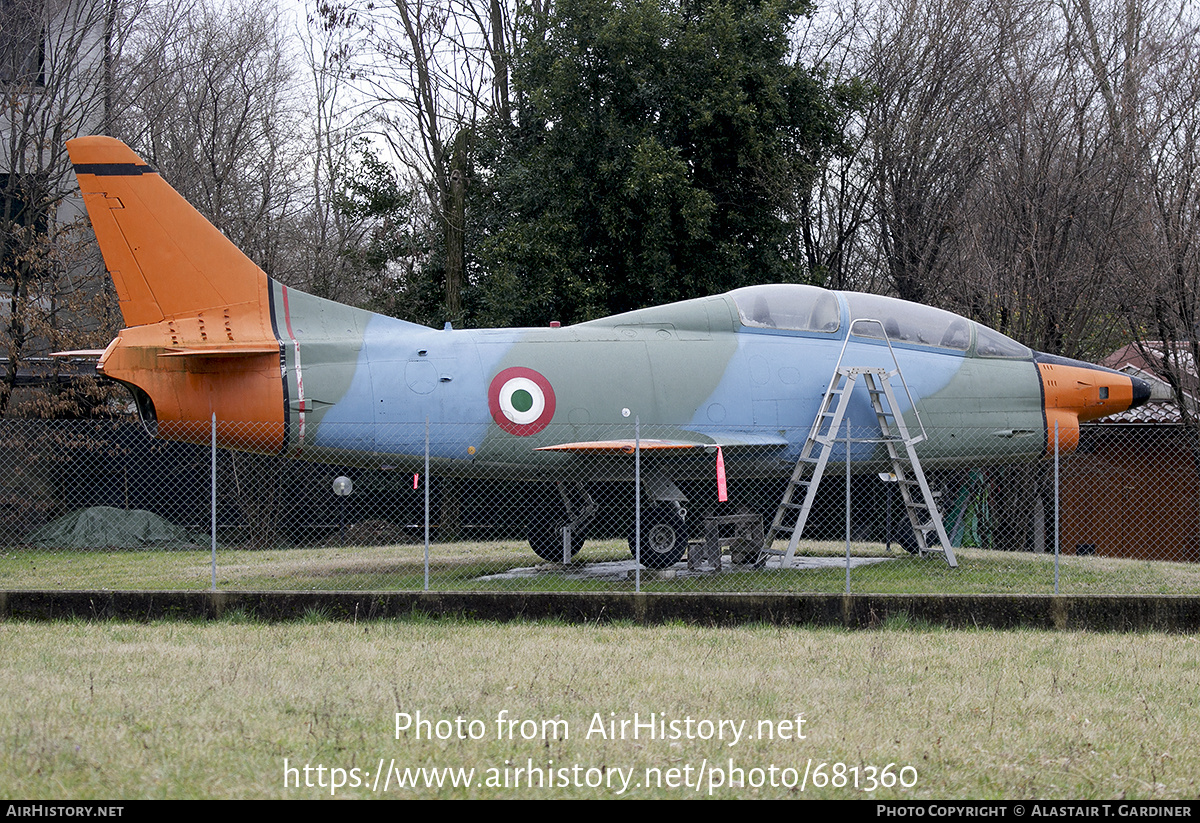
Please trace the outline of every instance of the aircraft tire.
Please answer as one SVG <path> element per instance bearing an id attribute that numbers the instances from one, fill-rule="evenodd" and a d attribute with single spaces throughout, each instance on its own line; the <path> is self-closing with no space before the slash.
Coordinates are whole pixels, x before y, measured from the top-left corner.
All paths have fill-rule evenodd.
<path id="1" fill-rule="evenodd" d="M 900 547 L 909 554 L 916 555 L 919 553 L 919 548 L 915 534 L 906 520 L 904 523 L 898 525 L 893 529 L 892 538 L 892 542 Z"/>
<path id="2" fill-rule="evenodd" d="M 542 559 L 551 563 L 562 563 L 562 523 L 551 521 L 531 525 L 527 531 L 527 537 L 533 551 Z M 581 533 L 583 529 L 578 529 L 572 533 L 572 541 L 570 562 L 575 562 L 578 554 L 582 549 L 586 539 L 586 535 Z"/>
<path id="3" fill-rule="evenodd" d="M 669 506 L 658 506 L 651 509 L 643 520 L 641 562 L 643 566 L 652 569 L 663 569 L 671 567 L 682 559 L 687 549 L 688 541 L 685 522 L 678 512 Z M 631 531 L 629 538 L 631 555 L 636 559 L 637 553 L 635 534 Z"/>

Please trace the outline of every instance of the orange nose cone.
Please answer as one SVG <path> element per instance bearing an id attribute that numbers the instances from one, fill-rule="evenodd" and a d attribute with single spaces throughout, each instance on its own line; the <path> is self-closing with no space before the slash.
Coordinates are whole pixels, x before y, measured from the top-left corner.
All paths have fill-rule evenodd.
<path id="1" fill-rule="evenodd" d="M 1146 402 L 1150 395 L 1150 387 L 1146 382 L 1113 370 L 1076 360 L 1036 352 L 1035 357 L 1042 383 L 1047 425 L 1047 448 L 1053 450 L 1057 423 L 1058 449 L 1071 452 L 1078 444 L 1079 424 L 1130 409 Z"/>

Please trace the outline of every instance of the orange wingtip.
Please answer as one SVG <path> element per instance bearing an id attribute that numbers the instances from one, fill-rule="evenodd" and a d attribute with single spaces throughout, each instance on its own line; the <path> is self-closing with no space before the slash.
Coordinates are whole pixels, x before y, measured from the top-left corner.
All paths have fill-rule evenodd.
<path id="1" fill-rule="evenodd" d="M 553 445 L 536 449 L 538 451 L 561 451 L 585 453 L 590 452 L 620 452 L 632 454 L 639 445 L 633 439 L 620 439 L 601 441 L 585 441 Z M 695 449 L 708 448 L 708 444 L 703 444 L 691 442 L 648 439 L 642 439 L 640 443 L 640 449 L 645 450 Z"/>

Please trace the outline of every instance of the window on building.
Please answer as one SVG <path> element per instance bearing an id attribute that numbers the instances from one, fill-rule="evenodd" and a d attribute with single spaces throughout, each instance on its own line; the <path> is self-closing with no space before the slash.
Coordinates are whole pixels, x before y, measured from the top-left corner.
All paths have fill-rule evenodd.
<path id="1" fill-rule="evenodd" d="M 45 41 L 44 0 L 0 0 L 0 85 L 18 84 L 43 86 L 45 82 Z"/>
<path id="2" fill-rule="evenodd" d="M 35 175 L 0 174 L 0 223 L 7 229 L 15 226 L 35 229 L 38 233 L 45 233 L 48 228 L 48 218 L 45 207 L 45 184 L 39 184 L 39 178 Z"/>

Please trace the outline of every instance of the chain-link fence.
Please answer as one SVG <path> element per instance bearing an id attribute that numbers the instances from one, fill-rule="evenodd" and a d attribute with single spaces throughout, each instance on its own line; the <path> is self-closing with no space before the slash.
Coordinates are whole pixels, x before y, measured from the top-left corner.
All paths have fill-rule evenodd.
<path id="1" fill-rule="evenodd" d="M 208 426 L 149 433 L 138 423 L 0 421 L 0 589 L 440 590 L 947 593 L 1200 593 L 1200 440 L 1180 426 L 1085 426 L 1077 448 L 1056 458 L 1040 433 L 962 429 L 928 432 L 914 467 L 901 445 L 894 460 L 877 432 L 851 432 L 810 450 L 800 475 L 791 481 L 808 432 L 746 431 L 736 437 L 628 424 L 606 432 L 546 429 L 532 444 L 524 438 L 446 425 L 339 427 L 329 422 L 290 443 L 291 458 L 244 451 L 280 440 L 280 431 L 219 422 L 214 449 Z M 917 470 L 922 471 L 943 525 L 939 530 L 926 508 Z M 803 509 L 804 530 L 790 539 Z M 791 485 L 790 502 L 771 530 Z"/>

